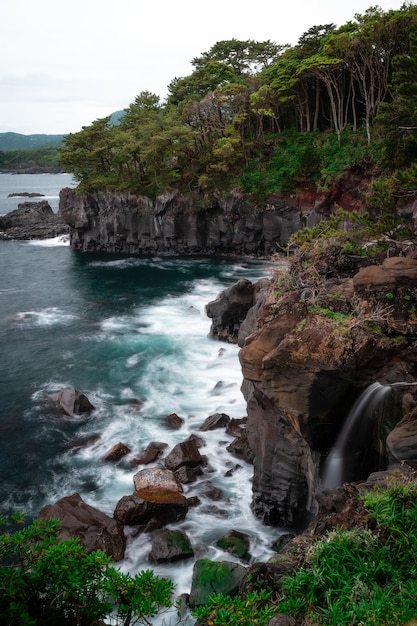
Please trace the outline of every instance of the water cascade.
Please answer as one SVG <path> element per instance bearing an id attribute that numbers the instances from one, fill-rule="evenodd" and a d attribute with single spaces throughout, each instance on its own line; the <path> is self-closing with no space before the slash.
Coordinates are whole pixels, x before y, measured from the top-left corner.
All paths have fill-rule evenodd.
<path id="1" fill-rule="evenodd" d="M 365 389 L 356 401 L 351 409 L 335 444 L 327 458 L 322 477 L 322 489 L 335 488 L 346 482 L 360 478 L 361 471 L 369 461 L 370 442 L 372 441 L 372 432 L 376 423 L 380 425 L 385 413 L 387 401 L 391 392 L 391 387 L 382 385 L 376 382 Z"/>

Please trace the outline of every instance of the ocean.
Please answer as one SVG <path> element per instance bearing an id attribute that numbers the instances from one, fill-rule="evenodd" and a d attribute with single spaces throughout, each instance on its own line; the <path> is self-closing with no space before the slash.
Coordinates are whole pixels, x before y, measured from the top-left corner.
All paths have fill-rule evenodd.
<path id="1" fill-rule="evenodd" d="M 127 458 L 116 464 L 104 461 L 105 454 L 120 441 L 137 454 L 153 440 L 168 443 L 167 451 L 199 429 L 204 420 L 214 413 L 225 413 L 234 419 L 246 416 L 246 405 L 240 390 L 242 380 L 237 346 L 220 342 L 208 336 L 211 320 L 205 315 L 205 305 L 241 277 L 254 281 L 269 273 L 265 261 L 197 258 L 155 258 L 104 256 L 71 251 L 67 243 L 59 239 L 42 241 L 0 241 L 0 514 L 18 511 L 33 518 L 42 506 L 77 491 L 87 503 L 111 515 L 120 497 L 133 493 L 133 474 L 141 468 L 131 469 Z M 197 482 L 184 486 L 186 496 L 200 495 L 205 483 L 220 489 L 224 497 L 215 503 L 200 496 L 201 505 L 190 509 L 185 520 L 177 526 L 186 531 L 197 555 L 217 560 L 234 560 L 215 546 L 215 541 L 233 528 L 250 535 L 252 560 L 266 560 L 272 553 L 271 545 L 282 531 L 263 526 L 250 512 L 252 466 L 231 456 L 225 448 L 233 440 L 223 429 L 202 433 L 206 444 L 200 452 L 208 457 L 208 469 Z M 57 210 L 60 187 L 76 184 L 69 175 L 0 175 L 0 213 L 8 213 L 23 199 L 6 197 L 10 192 L 42 192 Z M 96 409 L 88 416 L 65 417 L 52 410 L 47 398 L 65 387 L 73 387 L 85 393 Z M 148 568 L 149 536 L 130 533 L 125 559 L 118 566 L 133 573 Z M 193 562 L 151 566 L 158 573 L 174 580 L 177 594 L 190 591 Z M 180 430 L 169 430 L 163 418 L 174 412 L 185 420 Z M 79 446 L 80 439 L 91 443 Z"/>

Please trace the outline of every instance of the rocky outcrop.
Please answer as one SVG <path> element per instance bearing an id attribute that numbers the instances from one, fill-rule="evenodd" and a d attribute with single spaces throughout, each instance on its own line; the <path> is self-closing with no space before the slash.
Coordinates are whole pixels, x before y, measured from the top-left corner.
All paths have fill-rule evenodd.
<path id="1" fill-rule="evenodd" d="M 299 209 L 278 198 L 273 200 L 261 209 L 241 195 L 233 194 L 229 197 L 208 198 L 197 194 L 186 196 L 173 193 L 162 195 L 154 200 L 126 192 L 109 192 L 79 193 L 75 190 L 67 188 L 60 192 L 59 216 L 71 227 L 71 247 L 76 250 L 147 255 L 155 254 L 174 255 L 185 255 L 189 254 L 208 255 L 216 254 L 269 256 L 287 244 L 289 235 L 300 228 L 301 216 Z"/>
<path id="2" fill-rule="evenodd" d="M 46 239 L 68 234 L 70 229 L 68 225 L 62 221 L 58 215 L 54 213 L 51 207 L 47 201 L 42 201 L 38 202 L 26 202 L 19 204 L 17 209 L 3 216 L 0 216 L 0 239 L 15 239 L 19 240 Z"/>
<path id="3" fill-rule="evenodd" d="M 266 524 L 295 527 L 305 525 L 317 511 L 317 494 L 321 491 L 320 474 L 322 462 L 335 442 L 350 409 L 362 390 L 375 381 L 392 386 L 390 415 L 386 424 L 376 423 L 367 454 L 369 458 L 355 478 L 362 479 L 380 464 L 400 463 L 400 456 L 414 463 L 415 455 L 413 448 L 417 430 L 414 414 L 394 428 L 406 411 L 405 395 L 409 397 L 408 407 L 416 403 L 417 360 L 416 321 L 417 293 L 415 289 L 417 261 L 411 258 L 396 257 L 383 260 L 382 264 L 368 261 L 368 267 L 359 267 L 345 259 L 343 276 L 338 276 L 333 265 L 329 280 L 324 279 L 312 289 L 305 281 L 299 289 L 283 290 L 270 307 L 270 294 L 275 282 L 271 280 L 271 288 L 264 291 L 264 300 L 256 305 L 256 329 L 245 338 L 239 355 L 244 379 L 242 389 L 246 399 L 248 415 L 246 433 L 254 464 L 253 491 L 253 510 Z M 349 265 L 355 272 L 352 277 L 347 276 Z"/>

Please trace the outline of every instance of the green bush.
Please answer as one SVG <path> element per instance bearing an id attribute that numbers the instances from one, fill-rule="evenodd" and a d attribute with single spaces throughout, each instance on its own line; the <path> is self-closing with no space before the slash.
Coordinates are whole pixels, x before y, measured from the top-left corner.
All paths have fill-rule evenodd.
<path id="1" fill-rule="evenodd" d="M 15 515 L 11 520 L 1 519 L 4 532 L 0 536 L 0 618 L 2 623 L 14 626 L 94 626 L 111 614 L 113 623 L 127 625 L 138 623 L 148 623 L 147 618 L 156 615 L 161 608 L 171 606 L 172 581 L 155 577 L 152 571 L 146 570 L 134 576 L 124 574 L 110 565 L 110 559 L 100 550 L 87 555 L 77 538 L 60 542 L 58 538 L 59 522 L 55 520 L 35 520 L 30 525 L 17 529 L 24 521 Z"/>

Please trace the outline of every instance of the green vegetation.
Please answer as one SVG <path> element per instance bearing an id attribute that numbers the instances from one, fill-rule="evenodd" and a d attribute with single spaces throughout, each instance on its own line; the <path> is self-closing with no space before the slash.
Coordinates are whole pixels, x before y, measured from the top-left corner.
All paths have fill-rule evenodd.
<path id="1" fill-rule="evenodd" d="M 129 625 L 139 623 L 149 624 L 148 618 L 155 616 L 162 608 L 171 606 L 172 581 L 155 577 L 152 571 L 148 570 L 133 576 L 126 574 L 110 566 L 110 559 L 100 550 L 87 555 L 78 540 L 70 539 L 59 543 L 58 536 L 59 524 L 57 520 L 35 520 L 30 525 L 19 528 L 24 522 L 18 515 L 11 520 L 1 519 L 3 532 L 0 536 L 0 608 L 1 622 L 13 626 L 95 626 L 111 614 L 113 624 Z"/>
<path id="2" fill-rule="evenodd" d="M 338 29 L 334 24 L 317 25 L 302 34 L 296 46 L 280 45 L 270 41 L 232 40 L 220 41 L 192 61 L 193 71 L 189 76 L 174 78 L 168 86 L 169 96 L 163 104 L 155 93 L 141 92 L 114 125 L 110 117 L 97 120 L 77 133 L 65 136 L 59 159 L 66 171 L 73 172 L 80 183 L 79 190 L 129 190 L 152 197 L 164 191 L 178 190 L 184 193 L 194 190 L 206 192 L 240 190 L 262 204 L 273 192 L 290 194 L 306 186 L 327 189 L 347 168 L 356 167 L 358 172 L 378 173 L 366 197 L 371 208 L 379 210 L 388 209 L 400 198 L 412 196 L 417 188 L 417 124 L 415 103 L 417 74 L 417 6 L 406 2 L 400 9 L 384 11 L 373 6 Z"/>
<path id="3" fill-rule="evenodd" d="M 316 539 L 304 553 L 302 566 L 289 575 L 284 576 L 277 587 L 249 594 L 243 598 L 234 598 L 218 595 L 212 596 L 206 606 L 195 609 L 193 614 L 213 626 L 221 626 L 235 624 L 266 624 L 273 613 L 284 613 L 313 624 L 345 625 L 356 624 L 383 626 L 398 626 L 417 616 L 417 486 L 415 480 L 398 477 L 386 488 L 368 492 L 362 498 L 366 511 L 363 527 L 349 530 L 334 529 L 321 538 Z M 372 531 L 365 526 L 376 527 Z"/>
<path id="4" fill-rule="evenodd" d="M 0 171 L 6 172 L 11 171 L 40 170 L 54 172 L 62 171 L 62 166 L 59 161 L 59 152 L 58 147 L 38 147 L 38 148 L 7 150 L 0 151 Z"/>

